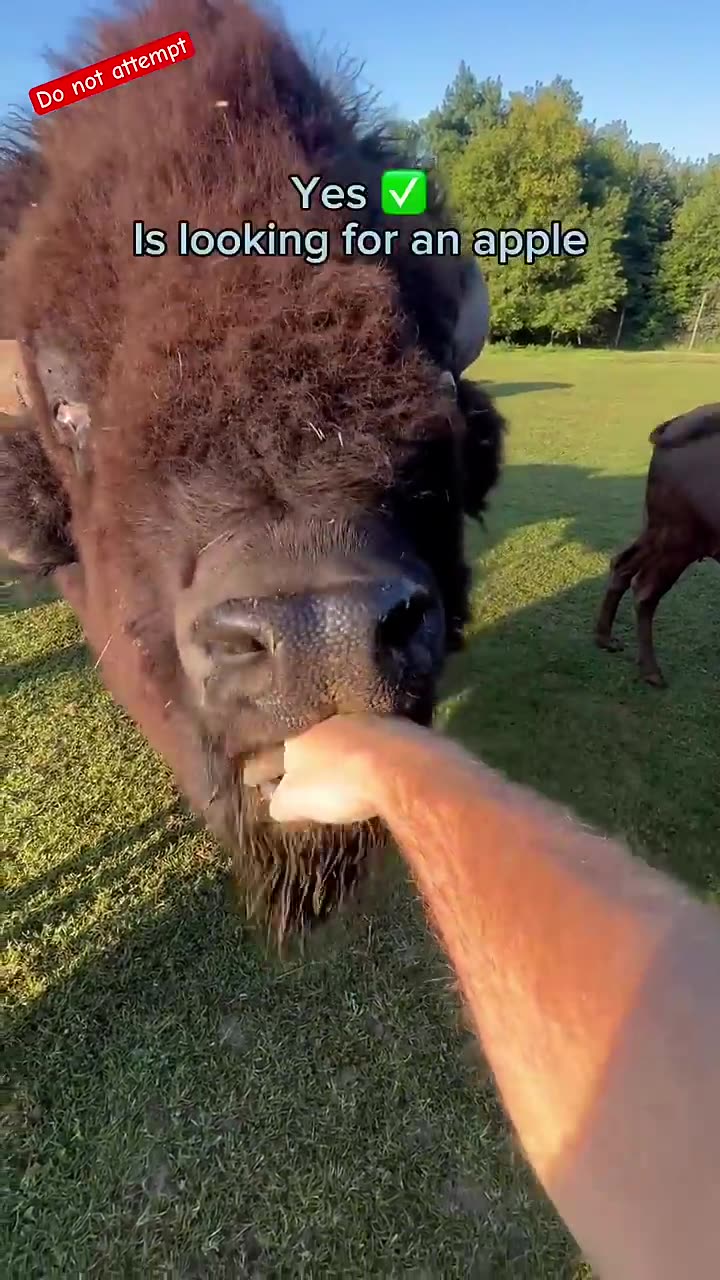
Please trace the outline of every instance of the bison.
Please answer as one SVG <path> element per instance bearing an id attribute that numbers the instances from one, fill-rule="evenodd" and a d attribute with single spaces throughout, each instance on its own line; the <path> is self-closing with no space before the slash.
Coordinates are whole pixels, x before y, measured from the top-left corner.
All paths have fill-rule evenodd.
<path id="1" fill-rule="evenodd" d="M 658 604 L 690 564 L 708 557 L 720 562 L 720 402 L 699 407 L 660 424 L 649 436 L 653 448 L 646 488 L 644 528 L 640 536 L 613 559 L 609 582 L 596 624 L 597 645 L 614 652 L 623 646 L 612 636 L 612 627 L 621 598 L 632 584 L 636 603 L 640 671 L 644 679 L 653 686 L 664 687 L 665 681 L 656 659 L 653 643 L 653 620 Z"/>
<path id="2" fill-rule="evenodd" d="M 193 59 L 40 119 L 30 150 L 21 140 L 7 163 L 22 165 L 23 190 L 32 196 L 11 239 L 5 271 L 33 422 L 0 442 L 1 537 L 9 553 L 28 570 L 47 574 L 64 565 L 101 565 L 88 590 L 105 593 L 114 622 L 98 660 L 107 683 L 108 656 L 138 648 L 158 701 L 203 765 L 177 782 L 206 824 L 234 854 L 256 908 L 282 935 L 322 920 L 361 879 L 368 853 L 385 842 L 379 825 L 280 828 L 269 819 L 267 803 L 278 772 L 246 785 L 243 772 L 290 736 L 337 712 L 365 710 L 431 723 L 446 655 L 460 646 L 468 612 L 469 573 L 463 550 L 463 514 L 480 518 L 501 469 L 504 422 L 484 391 L 460 375 L 482 349 L 488 326 L 487 290 L 473 260 L 412 252 L 411 234 L 450 222 L 437 184 L 430 180 L 428 212 L 421 218 L 383 214 L 379 195 L 383 170 L 408 167 L 407 158 L 343 83 L 323 79 L 302 57 L 284 30 L 242 3 L 219 0 L 156 0 L 93 26 L 88 43 L 64 65 L 78 67 L 187 27 L 197 50 Z M 331 236 L 328 260 L 312 265 L 297 255 L 179 256 L 174 233 L 179 221 L 216 231 L 272 219 L 278 228 L 325 229 Z M 314 201 L 304 210 L 291 177 L 366 188 L 366 206 L 349 213 Z M 368 229 L 398 231 L 394 248 L 383 256 L 344 255 L 340 232 L 349 217 Z M 168 233 L 165 254 L 133 256 L 135 220 Z"/>

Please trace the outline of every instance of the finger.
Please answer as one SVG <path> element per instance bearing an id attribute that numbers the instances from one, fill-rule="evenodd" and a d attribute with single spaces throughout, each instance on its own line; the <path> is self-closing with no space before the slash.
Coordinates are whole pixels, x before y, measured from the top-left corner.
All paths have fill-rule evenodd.
<path id="1" fill-rule="evenodd" d="M 307 780 L 286 775 L 279 783 L 272 796 L 269 807 L 270 816 L 277 822 L 287 822 L 303 820 L 331 824 L 346 824 L 370 819 L 376 815 L 376 809 L 368 799 L 355 788 L 338 783 L 330 779 L 323 781 Z"/>
<path id="2" fill-rule="evenodd" d="M 256 786 L 266 782 L 270 782 L 282 776 L 285 770 L 284 747 L 279 747 L 263 750 L 248 759 L 243 770 L 243 782 L 249 786 Z"/>

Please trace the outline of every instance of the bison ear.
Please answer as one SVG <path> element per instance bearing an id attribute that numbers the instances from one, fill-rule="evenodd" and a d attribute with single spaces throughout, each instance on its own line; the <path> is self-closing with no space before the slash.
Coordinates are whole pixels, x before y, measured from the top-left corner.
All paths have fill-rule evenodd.
<path id="1" fill-rule="evenodd" d="M 461 290 L 457 316 L 453 334 L 453 365 L 457 377 L 479 357 L 489 334 L 490 320 L 490 306 L 487 284 L 477 264 L 474 259 L 464 264 L 461 276 Z"/>
<path id="2" fill-rule="evenodd" d="M 70 402 L 60 399 L 52 405 L 52 419 L 53 429 L 58 442 L 72 452 L 76 469 L 80 476 L 88 471 L 88 461 L 90 434 L 90 417 L 87 404 L 79 402 Z"/>

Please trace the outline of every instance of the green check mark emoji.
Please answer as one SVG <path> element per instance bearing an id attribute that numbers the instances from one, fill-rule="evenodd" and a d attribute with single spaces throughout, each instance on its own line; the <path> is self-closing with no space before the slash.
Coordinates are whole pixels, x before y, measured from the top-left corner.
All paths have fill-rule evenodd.
<path id="1" fill-rule="evenodd" d="M 415 215 L 424 213 L 427 207 L 427 175 L 423 170 L 390 170 L 382 173 L 381 200 L 383 212 L 396 215 Z"/>

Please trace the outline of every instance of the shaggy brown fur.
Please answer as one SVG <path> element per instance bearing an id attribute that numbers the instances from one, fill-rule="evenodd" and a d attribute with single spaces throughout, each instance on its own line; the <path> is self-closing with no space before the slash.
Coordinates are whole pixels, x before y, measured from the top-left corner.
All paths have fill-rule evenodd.
<path id="1" fill-rule="evenodd" d="M 179 678 L 172 638 L 174 595 L 187 565 L 229 527 L 287 518 L 292 512 L 346 519 L 372 510 L 395 522 L 433 572 L 444 602 L 450 649 L 458 644 L 467 614 L 468 574 L 462 551 L 462 509 L 479 517 L 500 469 L 503 423 L 483 391 L 461 381 L 456 412 L 437 388 L 438 369 L 456 369 L 452 344 L 465 263 L 414 256 L 407 245 L 416 225 L 447 224 L 437 189 L 424 218 L 387 219 L 379 207 L 380 174 L 408 163 L 379 132 L 362 131 L 360 109 L 331 90 L 305 65 L 285 34 L 242 3 L 225 0 L 155 0 L 103 24 L 64 63 L 71 69 L 187 27 L 197 52 L 188 62 L 57 112 L 40 123 L 36 161 L 27 150 L 19 152 L 36 206 L 27 210 L 8 254 L 6 278 L 24 351 L 36 421 L 51 468 L 43 472 L 41 451 L 15 437 L 0 455 L 0 484 L 12 541 L 31 484 L 47 504 L 27 539 L 39 569 L 66 561 L 79 505 L 86 534 L 108 546 L 108 570 L 124 596 L 134 600 L 138 629 L 161 682 Z M 328 228 L 335 246 L 330 261 L 320 266 L 282 257 L 179 258 L 174 251 L 177 221 L 217 230 L 250 220 L 259 229 L 271 218 L 282 228 Z M 61 394 L 90 405 L 92 484 L 79 483 L 71 455 L 52 431 L 46 367 L 64 388 L 66 356 L 74 388 Z M 369 208 L 332 214 L 317 202 L 305 213 L 288 175 L 369 187 Z M 323 854 L 315 837 L 293 847 L 304 870 L 294 892 L 304 904 L 307 883 L 327 880 L 327 866 L 340 859 L 337 886 L 344 887 L 355 853 L 327 835 Z M 400 230 L 402 246 L 387 260 L 341 257 L 339 230 L 351 218 L 364 226 Z M 137 218 L 169 233 L 164 257 L 132 257 L 132 223 Z M 226 800 L 237 794 L 236 764 L 219 762 Z M 224 819 L 236 842 L 246 821 Z"/>
<path id="2" fill-rule="evenodd" d="M 0 427 L 4 465 L 0 465 L 0 510 L 3 514 L 0 526 L 0 553 L 17 562 L 24 571 L 41 576 L 48 574 L 60 565 L 73 562 L 75 553 L 70 532 L 71 511 L 67 496 L 48 467 L 47 458 L 29 418 L 0 414 Z"/>
<path id="3" fill-rule="evenodd" d="M 612 635 L 612 627 L 622 597 L 632 585 L 636 602 L 640 669 L 644 680 L 659 688 L 666 684 L 655 657 L 652 631 L 653 617 L 660 601 L 690 564 L 705 558 L 720 560 L 720 404 L 709 404 L 672 419 L 655 428 L 649 438 L 654 447 L 649 469 L 646 493 L 645 526 L 640 536 L 613 559 L 609 582 L 596 625 L 596 641 L 600 647 L 614 651 L 623 647 Z"/>
<path id="4" fill-rule="evenodd" d="M 701 406 L 687 413 L 676 417 L 661 424 L 652 431 L 649 437 L 651 443 L 661 449 L 674 448 L 720 433 L 720 403 Z"/>

